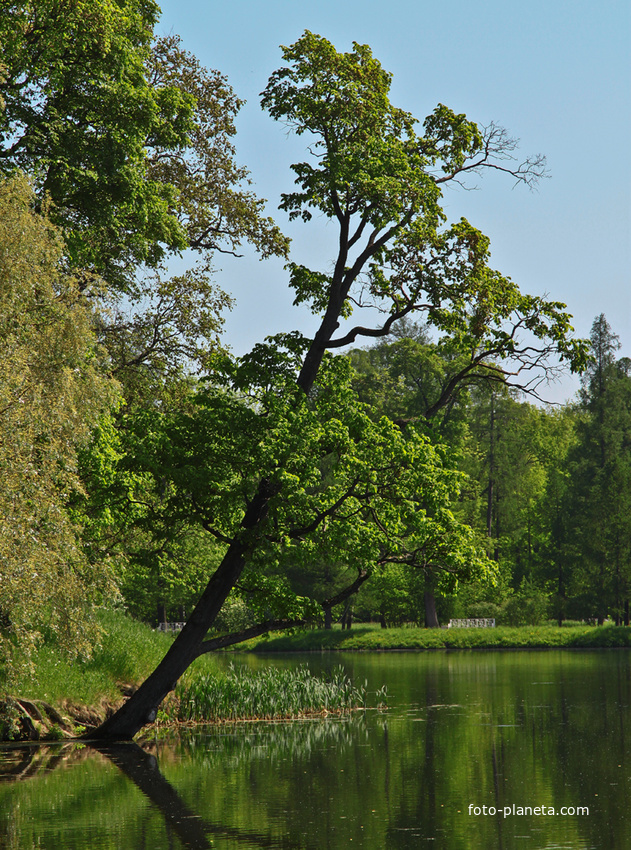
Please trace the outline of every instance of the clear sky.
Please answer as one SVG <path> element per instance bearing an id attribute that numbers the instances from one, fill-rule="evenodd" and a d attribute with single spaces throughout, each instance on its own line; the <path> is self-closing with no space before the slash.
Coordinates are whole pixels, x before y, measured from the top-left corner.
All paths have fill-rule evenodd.
<path id="1" fill-rule="evenodd" d="M 421 120 L 440 102 L 483 125 L 495 120 L 521 141 L 520 154 L 545 153 L 551 175 L 533 192 L 496 175 L 481 180 L 479 192 L 449 191 L 445 200 L 450 218 L 465 216 L 491 238 L 492 265 L 515 280 L 523 291 L 566 302 L 579 335 L 588 336 L 594 316 L 604 312 L 622 344 L 621 355 L 631 356 L 631 4 L 626 0 L 489 0 L 482 3 L 448 0 L 442 2 L 363 0 L 236 0 L 220 3 L 209 0 L 162 0 L 163 15 L 157 32 L 181 34 L 185 48 L 195 53 L 202 63 L 225 74 L 238 96 L 247 99 L 238 120 L 237 158 L 250 169 L 256 191 L 269 200 L 268 209 L 292 240 L 292 259 L 326 270 L 333 256 L 334 231 L 321 221 L 289 225 L 285 214 L 277 210 L 280 193 L 291 189 L 290 163 L 304 159 L 303 140 L 292 138 L 260 109 L 258 96 L 272 71 L 282 65 L 279 44 L 292 44 L 306 28 L 327 38 L 340 50 L 350 50 L 353 41 L 369 44 L 382 65 L 394 75 L 391 100 Z M 282 262 L 260 262 L 248 255 L 238 261 L 220 258 L 217 281 L 237 299 L 226 323 L 226 340 L 239 355 L 268 334 L 297 328 L 308 334 L 315 324 L 307 311 L 293 307 Z M 561 401 L 574 393 L 578 381 L 568 380 L 546 392 L 550 400 Z"/>

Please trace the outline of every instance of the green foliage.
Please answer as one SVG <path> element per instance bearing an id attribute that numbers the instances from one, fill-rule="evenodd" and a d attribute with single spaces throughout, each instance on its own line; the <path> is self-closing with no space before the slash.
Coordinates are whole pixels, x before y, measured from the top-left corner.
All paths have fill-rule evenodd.
<path id="1" fill-rule="evenodd" d="M 54 202 L 54 219 L 63 226 L 69 260 L 75 268 L 94 271 L 119 286 L 134 277 L 128 273 L 140 262 L 154 267 L 167 252 L 191 246 L 203 251 L 226 244 L 232 251 L 245 237 L 266 253 L 284 252 L 287 245 L 272 222 L 259 216 L 262 202 L 238 185 L 247 180 L 247 172 L 234 164 L 233 120 L 240 104 L 221 74 L 205 71 L 191 55 L 182 50 L 175 35 L 151 43 L 160 8 L 150 0 L 61 0 L 42 0 L 36 4 L 20 2 L 10 4 L 0 22 L 4 72 L 0 84 L 4 107 L 0 115 L 0 171 L 11 174 L 17 167 L 36 177 L 41 198 L 46 192 Z"/>
<path id="2" fill-rule="evenodd" d="M 568 457 L 567 468 L 570 478 L 568 497 L 570 516 L 568 522 L 568 540 L 573 556 L 578 562 L 572 576 L 573 592 L 582 597 L 583 616 L 596 616 L 600 623 L 609 612 L 619 621 L 624 615 L 631 590 L 631 556 L 629 519 L 631 510 L 631 372 L 628 358 L 614 359 L 619 343 L 604 316 L 600 315 L 594 322 L 591 335 L 593 360 L 584 376 L 580 407 L 581 415 L 577 416 L 576 443 Z"/>
<path id="3" fill-rule="evenodd" d="M 48 193 L 55 203 L 55 218 L 63 226 L 68 252 L 74 267 L 99 271 L 124 269 L 130 261 L 156 262 L 162 254 L 160 243 L 171 248 L 184 248 L 186 235 L 170 209 L 176 197 L 173 187 L 148 178 L 145 147 L 150 139 L 156 147 L 182 147 L 192 126 L 193 99 L 174 88 L 153 89 L 146 78 L 144 64 L 149 55 L 153 27 L 159 11 L 155 2 L 101 0 L 97 2 L 44 0 L 35 4 L 24 2 L 12 3 L 2 18 L 0 29 L 5 70 L 0 90 L 5 106 L 0 119 L 3 171 L 10 174 L 16 167 L 36 176 L 43 193 Z"/>
<path id="4" fill-rule="evenodd" d="M 179 221 L 185 230 L 189 247 L 205 254 L 215 251 L 236 253 L 244 241 L 252 244 L 263 257 L 274 255 L 286 256 L 289 243 L 272 219 L 263 215 L 264 202 L 249 189 L 250 182 L 247 169 L 236 164 L 232 137 L 236 134 L 235 119 L 242 102 L 234 93 L 223 74 L 203 68 L 194 55 L 183 49 L 178 36 L 171 35 L 155 40 L 146 63 L 146 75 L 155 92 L 190 100 L 193 104 L 193 114 L 183 151 L 181 145 L 160 146 L 152 139 L 148 141 L 148 174 L 161 185 L 175 186 L 177 190 L 176 211 Z"/>
<path id="5" fill-rule="evenodd" d="M 18 175 L 0 184 L 0 349 L 0 652 L 2 663 L 28 657 L 45 626 L 70 652 L 89 653 L 94 634 L 86 629 L 90 603 L 105 593 L 112 593 L 109 572 L 96 561 L 88 565 L 81 548 L 78 525 L 67 507 L 70 493 L 83 490 L 77 468 L 77 452 L 89 442 L 91 430 L 117 399 L 116 384 L 105 376 L 91 326 L 89 309 L 79 295 L 75 281 L 61 271 L 63 246 L 58 233 L 46 218 L 33 211 L 33 195 L 26 179 Z"/>
<path id="6" fill-rule="evenodd" d="M 121 699 L 120 685 L 134 685 L 140 682 L 155 666 L 171 644 L 172 638 L 160 632 L 156 632 L 120 611 L 109 611 L 101 609 L 95 613 L 101 636 L 90 659 L 69 659 L 64 647 L 52 636 L 34 653 L 32 669 L 19 675 L 12 683 L 12 693 L 28 699 L 41 699 L 60 707 L 65 701 L 98 708 L 103 699 L 114 701 Z"/>
<path id="7" fill-rule="evenodd" d="M 52 201 L 49 217 L 62 229 L 65 261 L 96 308 L 98 338 L 108 351 L 112 371 L 122 384 L 128 406 L 180 401 L 189 371 L 202 369 L 218 343 L 222 310 L 230 307 L 231 299 L 211 282 L 213 251 L 235 252 L 247 241 L 264 256 L 287 254 L 288 242 L 271 219 L 263 215 L 263 202 L 250 190 L 247 170 L 235 163 L 234 121 L 241 104 L 222 75 L 203 68 L 194 56 L 182 49 L 178 36 L 153 39 L 159 8 L 152 0 L 50 0 L 34 3 L 18 0 L 0 18 L 0 42 L 3 46 L 0 90 L 0 175 L 11 175 L 20 169 L 31 177 L 40 206 Z M 189 248 L 202 255 L 198 265 L 169 278 L 161 264 L 170 256 Z"/>
<path id="8" fill-rule="evenodd" d="M 224 604 L 214 624 L 214 629 L 219 633 L 233 633 L 240 632 L 257 622 L 257 619 L 253 610 L 249 607 L 244 599 L 233 591 Z"/>
<path id="9" fill-rule="evenodd" d="M 355 208 L 373 226 L 380 227 L 399 217 L 410 200 L 417 209 L 423 204 L 425 194 L 435 198 L 435 186 L 422 170 L 423 160 L 414 143 L 413 116 L 391 106 L 388 97 L 391 75 L 384 71 L 367 46 L 355 43 L 353 51 L 347 54 L 338 53 L 330 42 L 307 31 L 293 46 L 283 48 L 283 58 L 290 64 L 271 75 L 261 103 L 274 118 L 285 120 L 299 135 L 306 132 L 316 137 L 314 148 L 320 154 L 316 168 L 306 162 L 292 166 L 302 191 L 283 195 L 282 208 L 289 212 L 291 218 L 310 219 L 309 207 L 316 208 L 330 217 L 339 216 L 340 209 Z"/>
<path id="10" fill-rule="evenodd" d="M 342 574 L 373 578 L 384 610 L 394 619 L 407 617 L 423 587 L 453 595 L 461 582 L 497 578 L 476 530 L 462 520 L 480 512 L 463 501 L 464 478 L 453 465 L 474 441 L 461 414 L 468 388 L 486 383 L 508 387 L 557 358 L 575 371 L 586 365 L 586 344 L 574 338 L 565 305 L 522 293 L 510 279 L 490 267 L 489 239 L 464 219 L 449 223 L 441 205 L 442 186 L 492 167 L 530 185 L 544 172 L 541 158 L 512 166 L 515 143 L 493 124 L 485 129 L 440 104 L 416 134 L 414 117 L 389 102 L 391 78 L 364 44 L 340 54 L 327 40 L 308 32 L 283 52 L 286 65 L 272 75 L 262 97 L 263 107 L 308 140 L 313 159 L 294 165 L 296 190 L 283 195 L 281 209 L 307 222 L 315 210 L 337 221 L 339 252 L 324 272 L 293 262 L 288 267 L 296 303 L 307 303 L 322 319 L 312 341 L 296 333 L 270 338 L 245 357 L 233 360 L 219 347 L 220 314 L 231 302 L 209 279 L 212 252 L 237 250 L 247 240 L 264 256 L 287 253 L 287 243 L 248 187 L 247 174 L 235 161 L 232 139 L 239 102 L 222 76 L 206 70 L 172 37 L 151 41 L 158 8 L 149 0 L 46 0 L 39 4 L 14 2 L 0 24 L 4 68 L 0 88 L 0 170 L 12 174 L 20 167 L 32 175 L 39 206 L 52 199 L 51 213 L 66 237 L 53 262 L 78 271 L 79 285 L 68 284 L 74 311 L 84 309 L 75 288 L 93 297 L 96 330 L 107 351 L 109 369 L 121 381 L 126 403 L 111 419 L 112 386 L 99 375 L 98 353 L 84 313 L 67 333 L 66 346 L 84 334 L 58 397 L 72 434 L 65 451 L 48 424 L 30 433 L 32 466 L 50 456 L 55 488 L 64 493 L 61 523 L 48 516 L 36 522 L 65 535 L 58 590 L 72 600 L 90 577 L 92 594 L 103 590 L 98 564 L 114 567 L 131 610 L 146 617 L 159 603 L 189 609 L 211 572 L 221 572 L 221 590 L 199 619 L 200 633 L 210 626 L 218 608 L 232 590 L 225 623 L 247 622 L 249 618 L 314 619 L 324 581 L 296 581 L 315 564 L 331 570 L 336 591 Z M 393 400 L 366 380 L 377 400 L 369 411 L 353 388 L 349 362 L 330 354 L 362 337 L 378 338 L 415 313 L 433 330 L 379 352 Z M 170 253 L 186 247 L 202 253 L 199 266 L 167 281 L 159 264 Z M 340 321 L 362 306 L 378 306 L 384 321 L 336 336 Z M 436 420 L 436 426 L 393 421 L 395 409 Z M 524 501 L 530 509 L 543 485 L 534 472 Z M 53 593 L 49 629 L 57 629 Z M 125 659 L 114 653 L 121 675 L 126 675 Z M 47 315 L 37 332 L 56 325 Z M 76 543 L 79 526 L 83 528 L 83 552 Z M 452 440 L 451 448 L 435 438 L 440 433 Z M 196 385 L 192 371 L 208 375 Z M 83 380 L 81 397 L 72 383 Z"/>
<path id="11" fill-rule="evenodd" d="M 541 625 L 547 618 L 549 607 L 549 601 L 546 595 L 537 589 L 530 580 L 524 579 L 516 593 L 508 599 L 500 613 L 500 623 L 512 626 Z"/>
<path id="12" fill-rule="evenodd" d="M 196 525 L 208 535 L 228 545 L 240 529 L 243 502 L 253 498 L 258 482 L 249 476 L 248 469 L 273 469 L 279 491 L 270 503 L 265 546 L 253 552 L 238 591 L 253 612 L 281 617 L 315 616 L 318 607 L 291 588 L 284 577 L 287 567 L 308 571 L 311 562 L 344 564 L 346 569 L 386 570 L 389 564 L 435 573 L 440 588 L 453 588 L 457 582 L 485 572 L 489 567 L 468 528 L 457 522 L 451 510 L 451 499 L 458 491 L 459 475 L 447 467 L 440 449 L 415 431 L 405 435 L 386 417 L 374 422 L 351 389 L 348 362 L 342 358 L 329 358 L 323 364 L 317 386 L 310 399 L 276 381 L 269 391 L 267 378 L 261 390 L 251 385 L 248 399 L 210 385 L 198 393 L 194 410 L 162 415 L 137 414 L 129 424 L 134 467 L 153 479 L 153 489 L 160 492 L 145 520 L 153 536 L 170 547 L 178 529 Z M 238 385 L 240 369 L 251 370 L 251 359 L 235 366 L 234 381 Z"/>
<path id="13" fill-rule="evenodd" d="M 375 613 L 379 615 L 388 626 L 399 626 L 406 622 L 422 624 L 424 616 L 424 593 L 425 577 L 423 573 L 417 572 L 412 572 L 403 565 L 390 563 L 377 571 L 370 583 L 368 590 L 374 602 Z"/>
<path id="14" fill-rule="evenodd" d="M 368 46 L 354 43 L 352 52 L 339 53 L 328 40 L 308 31 L 282 53 L 287 65 L 272 74 L 261 100 L 264 108 L 299 134 L 307 134 L 315 161 L 292 165 L 299 191 L 284 194 L 281 206 L 293 218 L 311 219 L 312 208 L 337 221 L 340 229 L 340 250 L 331 271 L 324 273 L 293 262 L 288 266 L 296 303 L 308 303 L 324 320 L 312 350 L 313 364 L 307 359 L 300 380 L 305 390 L 314 373 L 316 351 L 352 343 L 359 336 L 378 336 L 388 331 L 395 320 L 417 312 L 441 334 L 440 346 L 450 355 L 461 358 L 452 376 L 458 382 L 471 375 L 511 383 L 509 372 L 494 364 L 506 358 L 522 364 L 516 375 L 536 362 L 540 368 L 553 354 L 579 371 L 586 362 L 586 342 L 571 339 L 570 317 L 562 304 L 522 294 L 510 279 L 489 268 L 489 239 L 463 219 L 448 226 L 440 202 L 442 184 L 491 167 L 509 172 L 519 181 L 529 183 L 542 173 L 543 161 L 533 159 L 511 169 L 506 165 L 516 144 L 494 125 L 484 130 L 441 104 L 425 121 L 425 136 L 416 136 L 414 116 L 392 105 L 388 96 L 392 77 L 373 56 Z M 343 337 L 333 340 L 334 320 L 349 316 L 355 307 L 378 305 L 388 317 L 381 328 L 356 327 Z M 521 328 L 530 334 L 529 344 L 522 340 Z M 451 390 L 437 401 L 444 406 Z"/>
<path id="15" fill-rule="evenodd" d="M 0 741 L 16 741 L 20 739 L 21 735 L 21 728 L 20 724 L 21 716 L 17 702 L 11 698 L 0 699 Z"/>

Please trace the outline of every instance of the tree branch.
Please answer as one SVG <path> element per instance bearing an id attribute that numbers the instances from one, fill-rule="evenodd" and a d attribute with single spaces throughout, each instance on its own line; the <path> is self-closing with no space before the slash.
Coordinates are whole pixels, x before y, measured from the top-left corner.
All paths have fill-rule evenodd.
<path id="1" fill-rule="evenodd" d="M 203 641 L 199 646 L 195 657 L 220 649 L 237 644 L 271 631 L 278 631 L 306 624 L 303 619 L 280 619 L 278 620 L 268 620 L 246 629 L 240 632 L 232 633 L 215 638 Z"/>
<path id="2" fill-rule="evenodd" d="M 357 476 L 344 493 L 332 506 L 316 515 L 315 519 L 307 526 L 292 528 L 289 532 L 287 536 L 294 539 L 302 537 L 306 534 L 313 533 L 326 517 L 330 516 L 336 512 L 344 503 L 349 498 L 355 495 L 355 487 L 360 482 Z"/>
<path id="3" fill-rule="evenodd" d="M 359 569 L 357 577 L 352 584 L 348 586 L 334 596 L 322 601 L 321 605 L 325 609 L 329 609 L 344 601 L 357 592 L 363 583 L 370 577 L 370 573 L 364 569 Z"/>

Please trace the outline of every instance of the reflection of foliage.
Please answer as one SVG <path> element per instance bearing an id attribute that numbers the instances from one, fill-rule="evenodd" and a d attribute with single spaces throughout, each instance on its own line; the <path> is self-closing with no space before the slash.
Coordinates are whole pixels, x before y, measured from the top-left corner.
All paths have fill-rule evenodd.
<path id="1" fill-rule="evenodd" d="M 213 731 L 212 747 L 203 746 L 198 731 L 183 730 L 177 743 L 177 759 L 190 758 L 198 768 L 212 772 L 216 768 L 246 766 L 260 762 L 272 764 L 294 759 L 304 760 L 323 750 L 334 750 L 342 754 L 346 748 L 354 746 L 358 740 L 367 740 L 367 731 L 363 714 L 323 720 L 315 718 L 287 721 L 281 723 L 259 722 L 255 724 L 236 724 Z M 173 741 L 168 739 L 157 744 L 161 759 L 172 760 Z"/>
<path id="2" fill-rule="evenodd" d="M 242 841 L 240 846 L 300 847 L 349 846 L 409 848 L 425 840 L 444 850 L 464 850 L 525 844 L 514 835 L 535 834 L 539 846 L 600 847 L 605 834 L 610 850 L 626 850 L 624 815 L 628 789 L 622 778 L 629 758 L 629 657 L 623 653 L 554 653 L 487 653 L 352 655 L 347 668 L 358 680 L 388 681 L 392 704 L 387 716 L 363 715 L 341 720 L 246 724 L 162 734 L 146 744 L 162 774 L 206 828 L 216 830 L 217 846 L 238 846 L 238 835 L 260 835 L 259 843 Z M 64 828 L 88 845 L 117 850 L 121 847 L 166 846 L 163 817 L 110 763 L 87 748 L 78 753 L 63 749 L 37 750 L 30 780 L 0 785 L 0 840 L 19 850 L 35 846 L 58 847 Z M 518 819 L 469 818 L 467 804 L 506 805 L 514 803 L 528 805 L 590 805 L 590 817 Z M 15 768 L 24 756 L 5 751 L 0 757 L 5 766 Z M 56 753 L 66 769 L 53 771 Z"/>

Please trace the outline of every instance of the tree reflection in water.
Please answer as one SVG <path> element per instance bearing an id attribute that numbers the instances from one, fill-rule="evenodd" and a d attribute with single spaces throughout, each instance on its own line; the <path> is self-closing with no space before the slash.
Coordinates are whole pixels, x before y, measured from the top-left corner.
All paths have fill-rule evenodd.
<path id="1" fill-rule="evenodd" d="M 84 743 L 6 745 L 0 749 L 0 783 L 13 783 L 36 778 L 99 756 L 118 768 L 162 816 L 167 835 L 177 837 L 182 846 L 194 850 L 211 850 L 214 838 L 229 839 L 232 844 L 252 848 L 276 848 L 280 850 L 304 850 L 311 847 L 316 850 L 317 844 L 301 837 L 296 841 L 286 836 L 244 829 L 216 822 L 194 811 L 161 772 L 157 755 L 152 750 L 173 753 L 173 740 L 164 743 L 151 742 L 146 749 L 134 742 L 104 745 Z M 283 758 L 299 750 L 307 757 L 312 749 L 325 743 L 337 746 L 354 736 L 345 724 L 334 722 L 306 722 L 294 724 L 277 724 L 266 728 L 266 747 L 252 746 L 254 736 L 250 728 L 232 727 L 232 734 L 218 737 L 219 746 L 203 753 L 198 736 L 183 736 L 178 745 L 178 757 L 191 757 L 193 750 L 196 754 L 196 770 L 202 765 L 209 771 L 220 761 L 225 769 L 227 762 L 235 764 L 242 760 Z M 6 809 L 0 816 L 0 848 L 23 847 L 9 813 Z M 103 806 L 109 805 L 105 796 Z"/>
<path id="2" fill-rule="evenodd" d="M 430 841 L 434 850 L 477 850 L 481 847 L 514 850 L 518 847 L 571 847 L 575 850 L 629 850 L 626 816 L 631 804 L 631 713 L 631 654 L 626 651 L 597 652 L 404 654 L 356 655 L 344 661 L 348 672 L 358 681 L 386 682 L 393 702 L 385 716 L 370 712 L 352 719 L 183 729 L 142 744 L 107 750 L 26 746 L 0 749 L 0 848 L 4 850 L 119 850 L 123 848 L 165 850 L 176 847 L 337 849 L 350 846 L 378 850 L 410 850 Z M 589 817 L 472 817 L 467 810 L 471 804 L 503 810 L 506 806 L 589 806 Z"/>

